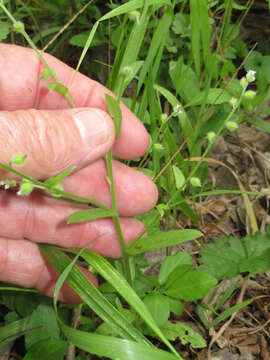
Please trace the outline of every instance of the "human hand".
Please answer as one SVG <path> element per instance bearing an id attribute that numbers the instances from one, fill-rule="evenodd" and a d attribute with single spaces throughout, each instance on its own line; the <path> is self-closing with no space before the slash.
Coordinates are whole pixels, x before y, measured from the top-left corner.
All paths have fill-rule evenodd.
<path id="1" fill-rule="evenodd" d="M 50 92 L 46 86 L 48 80 L 39 80 L 44 68 L 37 56 L 32 50 L 12 45 L 0 44 L 0 86 L 1 90 L 0 105 L 0 162 L 7 164 L 14 154 L 27 154 L 27 160 L 18 170 L 23 173 L 38 179 L 44 179 L 54 175 L 75 164 L 76 171 L 62 182 L 65 191 L 90 198 L 110 207 L 110 192 L 107 180 L 106 166 L 103 157 L 113 145 L 113 152 L 116 157 L 124 159 L 131 159 L 142 155 L 148 147 L 149 139 L 146 131 L 141 123 L 125 106 L 121 105 L 123 119 L 120 137 L 114 142 L 114 124 L 106 112 L 105 93 L 109 91 L 98 83 L 79 73 L 70 87 L 74 70 L 48 54 L 43 54 L 47 62 L 56 73 L 60 81 L 69 88 L 70 95 L 77 107 L 71 110 L 65 98 L 54 91 Z M 0 194 L 1 215 L 0 220 L 0 281 L 12 283 L 25 287 L 33 287 L 52 297 L 58 274 L 40 253 L 37 243 L 47 243 L 67 247 L 82 247 L 93 241 L 89 248 L 105 256 L 112 257 L 121 257 L 121 250 L 113 223 L 111 219 L 101 219 L 83 223 L 67 225 L 67 216 L 78 210 L 78 206 L 72 205 L 33 193 L 25 197 L 1 189 Z M 126 242 L 133 241 L 144 229 L 143 223 L 129 217 L 148 212 L 157 202 L 157 189 L 149 178 L 114 160 L 113 167 L 118 207 L 122 231 Z M 67 285 L 63 285 L 60 296 L 61 300 L 72 302 L 80 301 L 79 297 Z M 13 178 L 13 175 L 0 168 L 0 179 Z M 97 283 L 90 273 L 86 274 L 92 282 Z"/>

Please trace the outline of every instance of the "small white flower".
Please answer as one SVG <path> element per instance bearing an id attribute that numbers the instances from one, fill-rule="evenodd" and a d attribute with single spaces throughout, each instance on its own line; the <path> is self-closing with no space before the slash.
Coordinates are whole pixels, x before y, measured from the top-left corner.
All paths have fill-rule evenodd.
<path id="1" fill-rule="evenodd" d="M 249 83 L 255 81 L 256 79 L 255 74 L 256 76 L 256 71 L 252 70 L 249 70 L 246 75 L 246 78 Z"/>
<path id="2" fill-rule="evenodd" d="M 183 113 L 182 108 L 180 104 L 178 104 L 174 106 L 173 109 L 172 116 L 178 116 L 182 114 Z"/>

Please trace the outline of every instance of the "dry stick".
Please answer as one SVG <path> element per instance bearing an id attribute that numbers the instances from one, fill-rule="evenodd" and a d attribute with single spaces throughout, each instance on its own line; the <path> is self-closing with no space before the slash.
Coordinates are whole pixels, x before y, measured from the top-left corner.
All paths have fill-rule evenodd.
<path id="1" fill-rule="evenodd" d="M 71 23 L 75 21 L 79 15 L 83 13 L 86 9 L 93 1 L 94 0 L 91 0 L 83 6 L 66 24 L 61 28 L 58 32 L 45 46 L 45 47 L 41 50 L 46 51 L 49 46 L 67 29 Z"/>
<path id="2" fill-rule="evenodd" d="M 214 334 L 209 345 L 207 354 L 208 358 L 208 360 L 211 360 L 211 347 L 224 332 L 228 327 L 231 323 L 235 317 L 237 313 L 237 311 L 233 313 L 228 321 L 220 328 L 218 332 Z M 244 295 L 247 287 L 248 281 L 250 276 L 249 275 L 244 279 L 239 296 L 236 302 L 236 304 L 240 304 L 243 300 Z"/>

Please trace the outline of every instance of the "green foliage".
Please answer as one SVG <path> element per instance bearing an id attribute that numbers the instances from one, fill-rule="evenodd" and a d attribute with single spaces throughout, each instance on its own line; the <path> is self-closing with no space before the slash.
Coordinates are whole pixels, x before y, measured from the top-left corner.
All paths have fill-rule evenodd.
<path id="1" fill-rule="evenodd" d="M 120 261 L 109 261 L 87 250 L 69 250 L 76 255 L 72 260 L 62 250 L 43 245 L 41 249 L 53 266 L 62 274 L 55 290 L 55 310 L 51 303 L 34 295 L 8 292 L 2 296 L 2 304 L 10 311 L 4 318 L 6 323 L 0 330 L 0 347 L 21 335 L 25 336 L 25 359 L 63 359 L 69 341 L 82 350 L 76 360 L 85 360 L 89 353 L 102 357 L 125 359 L 181 359 L 169 341 L 178 341 L 195 349 L 205 347 L 206 343 L 202 336 L 182 322 L 172 323 L 171 313 L 180 316 L 184 310 L 183 301 L 197 303 L 197 314 L 206 328 L 216 326 L 254 300 L 248 299 L 223 311 L 223 305 L 236 289 L 236 283 L 226 292 L 213 309 L 201 300 L 220 280 L 248 272 L 252 276 L 268 270 L 270 261 L 269 234 L 257 234 L 239 239 L 230 236 L 202 246 L 199 259 L 200 267 L 195 266 L 197 259 L 184 252 L 167 256 L 162 262 L 157 276 L 147 275 L 141 271 L 148 268 L 148 264 L 139 254 L 156 249 L 167 247 L 170 254 L 172 246 L 202 237 L 200 230 L 190 229 L 176 230 L 178 216 L 182 211 L 193 223 L 192 228 L 199 228 L 199 220 L 196 209 L 196 199 L 205 196 L 225 194 L 247 194 L 242 190 L 214 190 L 210 177 L 210 170 L 204 160 L 211 152 L 212 146 L 217 138 L 236 129 L 243 120 L 270 133 L 269 123 L 260 115 L 269 115 L 269 108 L 260 106 L 269 99 L 269 52 L 262 53 L 258 47 L 250 53 L 251 45 L 243 40 L 240 26 L 249 9 L 231 0 L 213 2 L 196 0 L 179 2 L 167 0 L 92 1 L 89 5 L 85 0 L 45 0 L 9 2 L 1 3 L 0 40 L 33 47 L 46 68 L 40 78 L 50 80 L 47 86 L 50 91 L 56 91 L 65 97 L 70 105 L 74 106 L 68 90 L 59 80 L 37 49 L 49 44 L 49 52 L 90 75 L 100 79 L 109 70 L 106 86 L 115 93 L 116 97 L 106 96 L 108 111 L 115 122 L 116 138 L 120 135 L 122 116 L 119 105 L 121 99 L 142 120 L 150 134 L 151 143 L 145 157 L 133 160 L 137 169 L 151 176 L 156 182 L 160 196 L 158 206 L 148 213 L 138 217 L 146 226 L 147 236 L 138 238 L 126 246 L 122 235 L 117 208 L 112 169 L 112 152 L 106 156 L 112 203 L 112 209 L 87 198 L 65 192 L 61 183 L 74 169 L 70 168 L 62 173 L 43 182 L 31 178 L 16 170 L 27 158 L 13 158 L 9 165 L 0 164 L 2 168 L 15 174 L 19 180 L 0 180 L 4 188 L 19 186 L 19 195 L 26 195 L 37 188 L 52 196 L 87 208 L 71 215 L 66 222 L 74 223 L 109 217 L 113 219 L 125 258 Z M 56 307 L 57 297 L 65 279 L 84 301 L 79 330 L 71 327 L 73 306 Z M 84 265 L 89 265 L 105 281 L 97 290 L 74 265 L 79 257 Z M 159 350 L 147 339 L 148 335 L 162 340 L 172 353 Z M 256 70 L 256 78 L 250 82 L 243 74 L 237 74 L 237 68 L 243 61 L 245 71 Z M 94 61 L 84 61 L 86 55 Z M 201 159 L 187 162 L 191 158 Z"/>
<path id="2" fill-rule="evenodd" d="M 249 272 L 252 277 L 259 273 L 262 273 L 270 269 L 270 238 L 269 234 L 256 233 L 255 235 L 249 235 L 243 238 L 243 241 L 231 236 L 217 239 L 214 243 L 205 245 L 200 251 L 201 256 L 200 261 L 201 264 L 200 269 L 214 276 L 219 280 L 227 278 L 231 278 L 241 273 Z"/>

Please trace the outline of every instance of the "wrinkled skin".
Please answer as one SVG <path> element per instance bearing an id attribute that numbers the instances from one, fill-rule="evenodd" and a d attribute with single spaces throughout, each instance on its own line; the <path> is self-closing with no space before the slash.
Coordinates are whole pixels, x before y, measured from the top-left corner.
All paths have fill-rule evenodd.
<path id="1" fill-rule="evenodd" d="M 76 108 L 72 110 L 63 96 L 47 89 L 46 83 L 53 80 L 40 80 L 44 67 L 37 56 L 32 50 L 12 45 L 0 44 L 0 65 L 2 70 L 0 74 L 0 162 L 8 163 L 14 154 L 27 154 L 27 161 L 17 170 L 39 179 L 45 179 L 58 173 L 72 165 L 76 165 L 76 171 L 63 181 L 64 189 L 69 192 L 90 198 L 110 207 L 110 195 L 104 156 L 112 146 L 114 156 L 121 159 L 131 159 L 143 155 L 149 144 L 148 134 L 141 123 L 125 106 L 121 104 L 123 118 L 120 137 L 115 141 L 114 125 L 107 111 L 104 94 L 110 92 L 98 83 L 79 73 L 71 84 L 74 70 L 48 54 L 43 54 L 47 62 L 55 71 L 60 81 L 68 87 Z M 38 247 L 37 243 L 47 243 L 67 247 L 82 247 L 93 241 L 90 248 L 107 257 L 121 257 L 121 251 L 112 219 L 101 219 L 85 223 L 67 225 L 66 220 L 69 215 L 81 208 L 77 206 L 38 195 L 33 193 L 29 196 L 18 196 L 15 192 L 0 190 L 1 215 L 0 220 L 0 281 L 12 283 L 25 287 L 33 287 L 47 295 L 52 296 L 58 275 L 52 266 L 44 259 Z M 126 243 L 136 238 L 145 229 L 141 222 L 130 217 L 149 211 L 157 203 L 157 190 L 151 179 L 115 160 L 113 164 L 116 192 L 122 230 Z M 61 290 L 60 299 L 69 302 L 79 302 L 80 298 L 65 284 Z M 0 168 L 0 179 L 12 178 L 12 175 Z M 92 283 L 97 284 L 93 275 L 83 270 Z"/>

